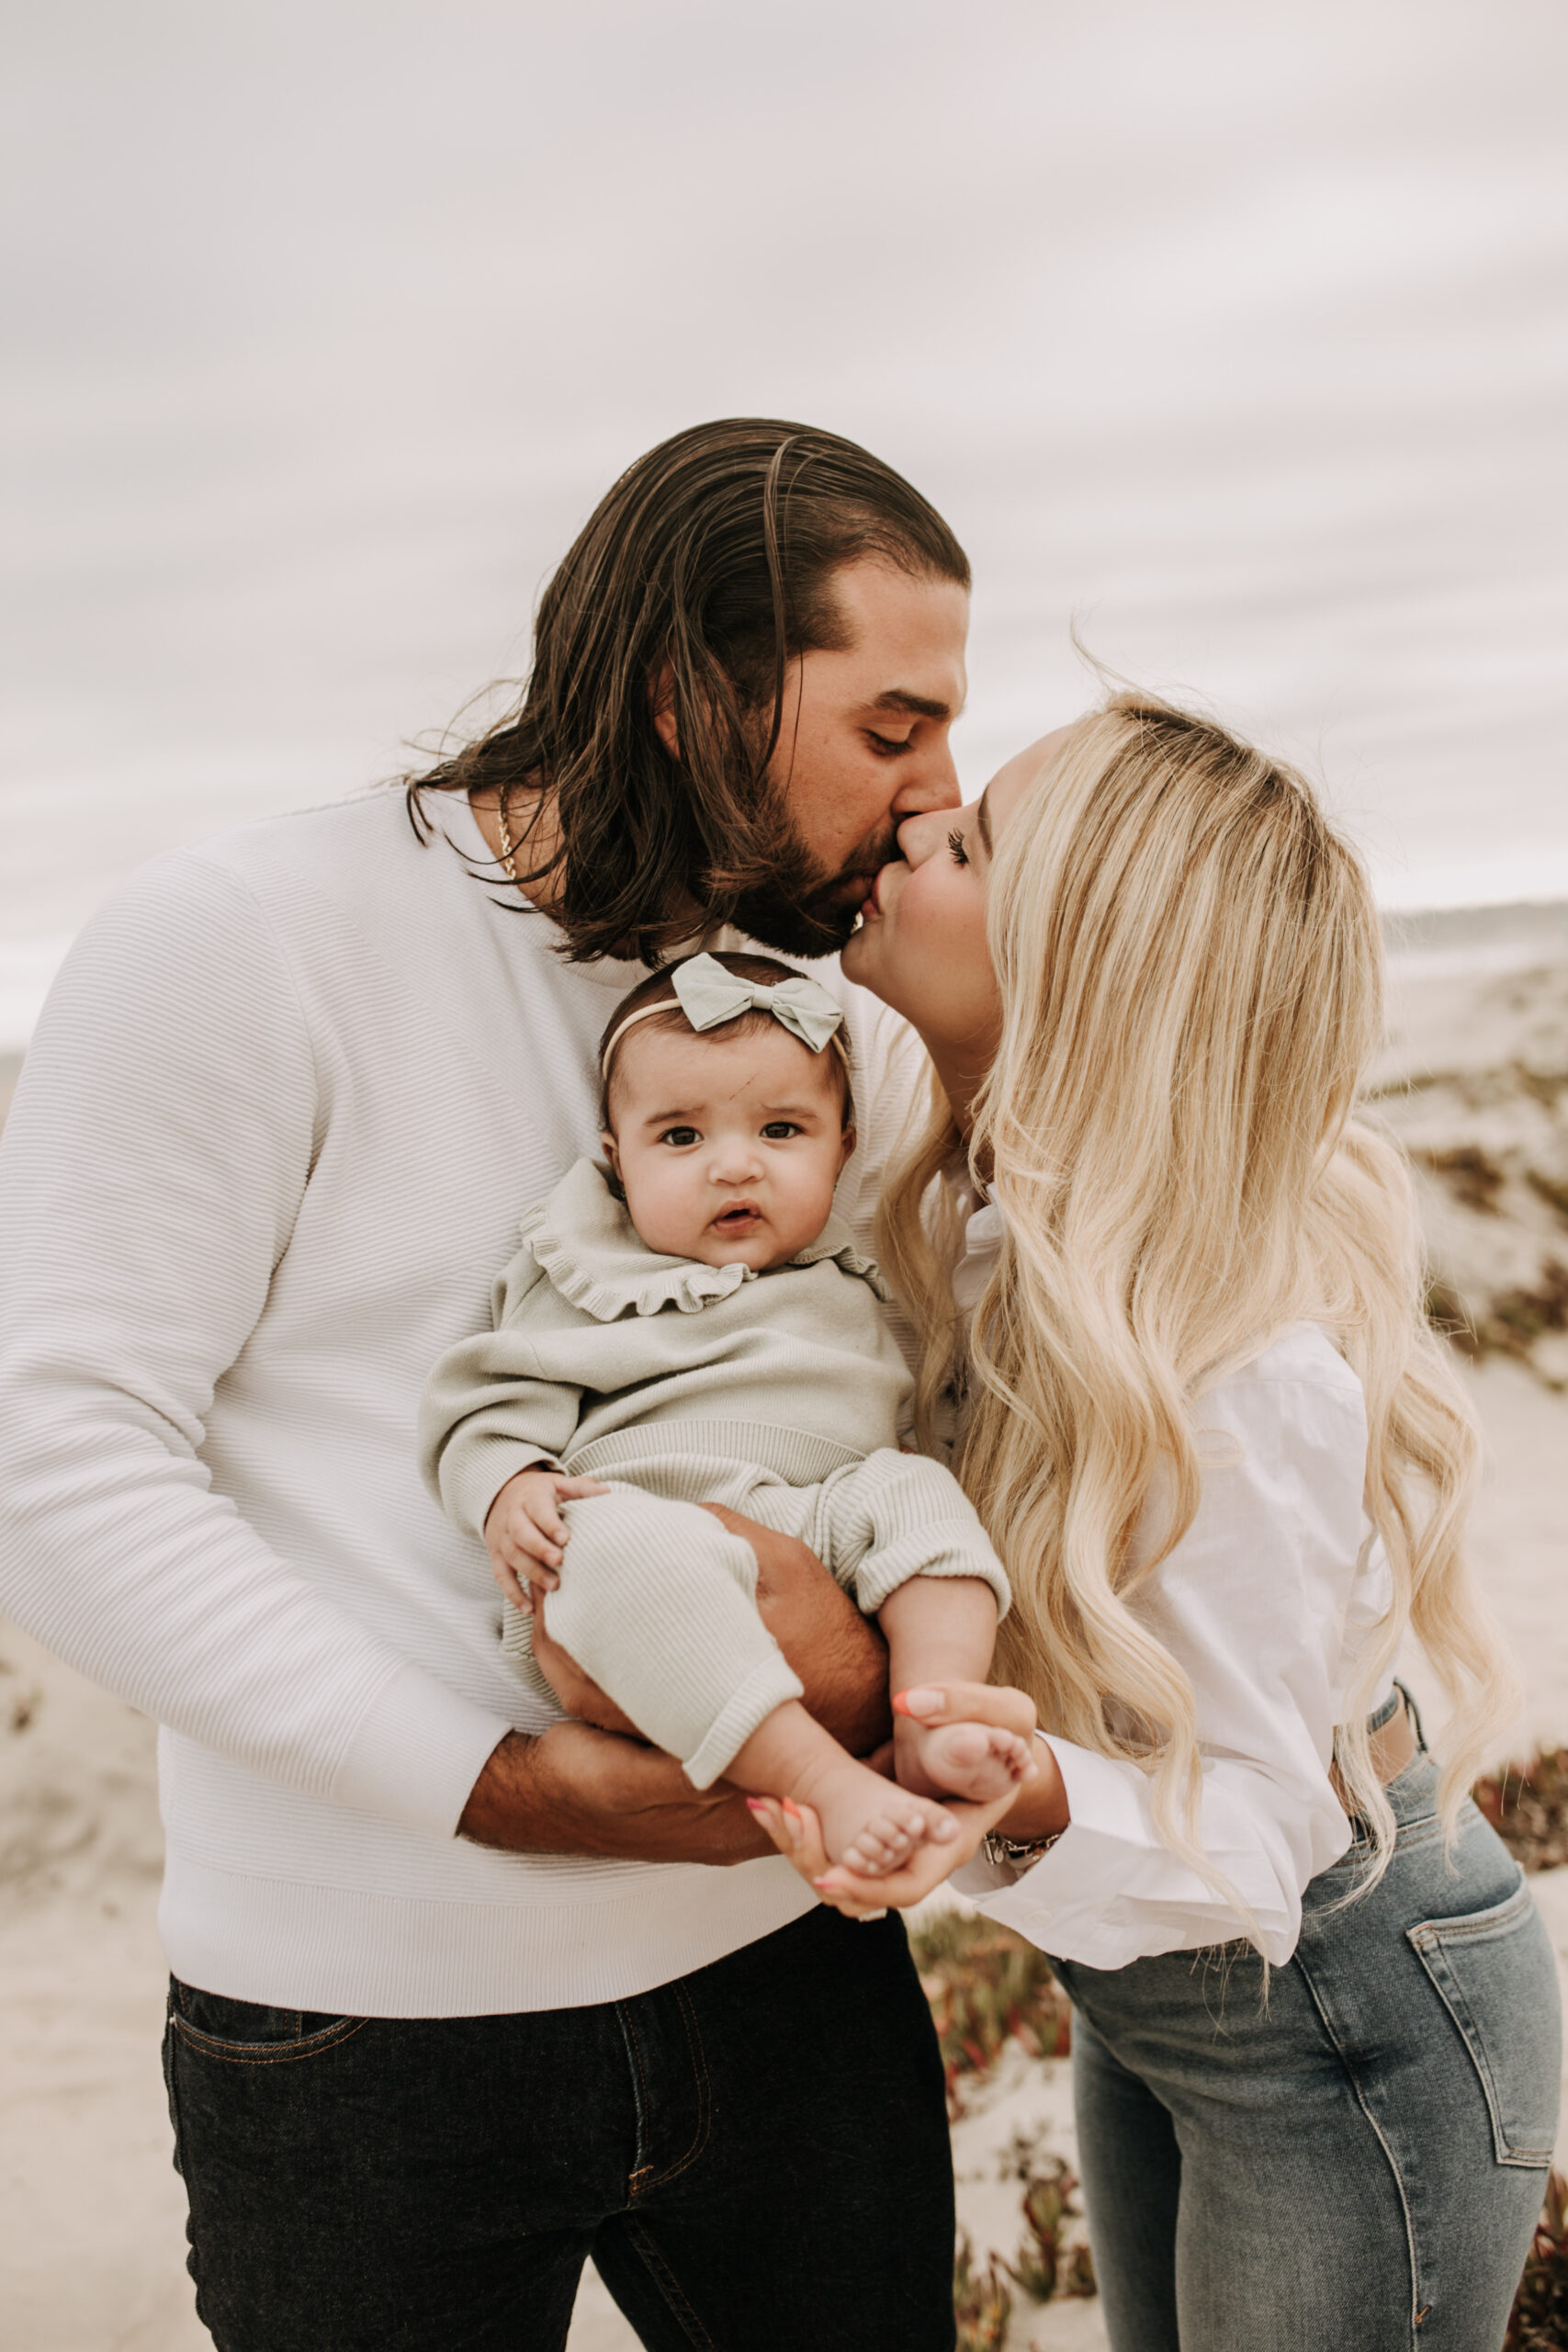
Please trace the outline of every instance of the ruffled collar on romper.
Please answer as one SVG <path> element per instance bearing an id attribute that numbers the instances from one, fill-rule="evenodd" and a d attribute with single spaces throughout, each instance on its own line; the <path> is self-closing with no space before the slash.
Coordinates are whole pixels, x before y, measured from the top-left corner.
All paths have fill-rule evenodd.
<path id="1" fill-rule="evenodd" d="M 696 1313 L 760 1278 L 754 1270 L 739 1264 L 718 1267 L 650 1251 L 637 1236 L 623 1203 L 613 1193 L 608 1168 L 585 1158 L 576 1162 L 542 1204 L 523 1218 L 521 1237 L 556 1291 L 570 1304 L 599 1321 L 614 1321 L 628 1315 L 653 1316 L 671 1306 L 682 1313 Z M 787 1262 L 792 1267 L 803 1267 L 834 1259 L 846 1274 L 864 1280 L 885 1303 L 889 1295 L 874 1261 L 859 1250 L 844 1220 L 834 1213 L 820 1235 Z"/>

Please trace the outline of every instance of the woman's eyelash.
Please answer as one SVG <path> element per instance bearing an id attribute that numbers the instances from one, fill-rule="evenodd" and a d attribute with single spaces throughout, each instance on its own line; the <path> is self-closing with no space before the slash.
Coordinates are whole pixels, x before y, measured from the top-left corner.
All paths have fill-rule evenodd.
<path id="1" fill-rule="evenodd" d="M 948 846 L 955 863 L 960 865 L 966 865 L 969 862 L 964 834 L 957 828 L 950 831 L 947 836 Z"/>

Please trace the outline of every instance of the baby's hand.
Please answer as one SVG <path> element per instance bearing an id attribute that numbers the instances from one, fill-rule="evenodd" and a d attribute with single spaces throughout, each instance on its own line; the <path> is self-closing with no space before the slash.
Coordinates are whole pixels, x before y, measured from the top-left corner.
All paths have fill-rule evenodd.
<path id="1" fill-rule="evenodd" d="M 1032 1775 L 1034 1708 L 1024 1693 L 1008 1692 L 1009 1712 L 1018 1728 L 974 1720 L 933 1724 L 919 1718 L 940 1711 L 941 1692 L 916 1690 L 895 1695 L 895 1772 L 901 1786 L 929 1797 L 953 1796 L 982 1804 L 992 1802 Z"/>
<path id="2" fill-rule="evenodd" d="M 559 1582 L 557 1574 L 570 1533 L 559 1511 L 560 1503 L 604 1493 L 608 1490 L 592 1478 L 573 1478 L 541 1465 L 516 1474 L 499 1490 L 485 1521 L 484 1538 L 495 1579 L 502 1593 L 526 1612 L 533 1607 L 529 1587 L 552 1591 Z"/>

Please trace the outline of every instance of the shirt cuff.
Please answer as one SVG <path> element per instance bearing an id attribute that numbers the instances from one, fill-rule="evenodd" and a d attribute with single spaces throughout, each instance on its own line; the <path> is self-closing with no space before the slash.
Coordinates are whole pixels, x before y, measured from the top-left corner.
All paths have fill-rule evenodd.
<path id="1" fill-rule="evenodd" d="M 385 1817 L 441 1838 L 453 1838 L 472 1789 L 491 1754 L 513 1725 L 465 1699 L 411 1662 L 398 1668 L 384 1684 L 361 1720 L 338 1766 L 330 1794 L 333 1802 Z"/>
<path id="2" fill-rule="evenodd" d="M 1043 1731 L 1038 1734 L 1055 1758 L 1066 1793 L 1070 1829 L 1074 1825 L 1114 1838 L 1118 1844 L 1162 1853 L 1167 1851 L 1144 1807 L 1148 1782 L 1137 1769 Z"/>

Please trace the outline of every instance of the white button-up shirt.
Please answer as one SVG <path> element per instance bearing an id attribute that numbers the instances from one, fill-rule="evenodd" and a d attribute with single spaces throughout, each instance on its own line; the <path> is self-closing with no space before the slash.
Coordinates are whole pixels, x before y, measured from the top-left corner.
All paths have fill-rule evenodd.
<path id="1" fill-rule="evenodd" d="M 1249 1907 L 1269 1961 L 1283 1964 L 1297 1943 L 1304 1887 L 1348 1849 L 1350 1828 L 1329 1779 L 1334 1733 L 1365 1645 L 1393 1600 L 1389 1564 L 1363 1506 L 1368 1428 L 1360 1383 L 1321 1329 L 1304 1324 L 1283 1330 L 1257 1357 L 1202 1394 L 1192 1409 L 1202 1476 L 1198 1513 L 1179 1542 L 1129 1600 L 1129 1606 L 1190 1677 L 1203 1775 L 1198 1842 Z M 1152 1782 L 1138 1766 L 1046 1736 L 1066 1785 L 1071 1825 L 1043 1859 L 1020 1872 L 977 1857 L 953 1883 L 983 1910 L 1054 1955 L 1108 1970 L 1149 1954 L 1226 1941 L 1242 1932 L 1235 1911 L 1164 1843 L 1152 1819 Z M 993 1268 L 1002 1232 L 999 1210 L 989 1204 L 973 1216 L 954 1284 L 961 1307 L 973 1309 Z"/>

